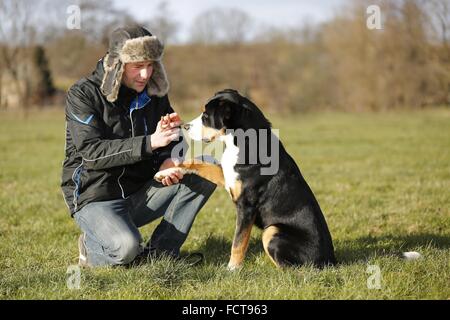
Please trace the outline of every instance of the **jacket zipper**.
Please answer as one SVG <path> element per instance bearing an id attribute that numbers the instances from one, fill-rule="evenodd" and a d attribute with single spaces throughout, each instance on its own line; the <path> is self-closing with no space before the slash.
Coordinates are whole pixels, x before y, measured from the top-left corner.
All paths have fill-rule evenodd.
<path id="1" fill-rule="evenodd" d="M 131 129 L 132 133 L 132 137 L 134 137 L 134 127 L 133 123 L 132 112 L 135 110 L 144 108 L 151 100 L 150 98 L 143 106 L 139 108 L 138 101 L 138 96 L 136 96 L 136 104 L 135 108 L 131 109 L 130 112 Z M 147 123 L 145 118 L 144 116 L 145 134 L 146 136 L 147 134 Z"/>
<path id="2" fill-rule="evenodd" d="M 136 96 L 136 107 L 130 110 L 130 114 L 131 130 L 131 134 L 133 138 L 134 136 L 134 127 L 133 123 L 132 112 L 137 109 L 138 109 L 139 105 L 138 104 L 138 96 Z M 120 178 L 124 175 L 126 168 L 125 166 L 120 176 L 118 178 L 118 183 L 122 193 L 122 198 L 126 199 L 125 198 L 125 195 L 124 190 L 120 182 Z M 147 134 L 147 124 L 144 116 L 145 134 L 146 136 Z M 145 107 L 151 100 L 150 98 L 141 108 Z"/>
<path id="3" fill-rule="evenodd" d="M 117 180 L 120 188 L 121 190 L 123 200 L 124 199 L 125 199 L 124 189 L 123 188 L 120 182 L 120 178 L 122 177 L 125 172 L 125 167 L 124 167 L 122 172 L 120 176 L 119 176 Z"/>

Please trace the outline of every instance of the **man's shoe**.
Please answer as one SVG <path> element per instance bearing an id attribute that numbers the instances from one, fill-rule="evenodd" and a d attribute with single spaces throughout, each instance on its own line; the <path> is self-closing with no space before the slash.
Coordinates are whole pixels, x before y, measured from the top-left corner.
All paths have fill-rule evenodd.
<path id="1" fill-rule="evenodd" d="M 78 240 L 79 256 L 79 260 L 78 265 L 81 267 L 89 267 L 90 265 L 88 264 L 87 255 L 87 250 L 85 244 L 85 233 L 82 233 L 79 238 Z"/>

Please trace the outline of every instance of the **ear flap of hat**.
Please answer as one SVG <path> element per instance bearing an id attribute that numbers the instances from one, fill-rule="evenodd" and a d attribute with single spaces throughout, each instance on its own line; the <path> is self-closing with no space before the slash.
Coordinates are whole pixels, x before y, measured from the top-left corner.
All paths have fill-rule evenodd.
<path id="1" fill-rule="evenodd" d="M 103 63 L 104 71 L 104 75 L 102 81 L 101 87 L 100 87 L 102 94 L 106 96 L 107 100 L 110 102 L 114 102 L 117 98 L 121 83 L 124 66 L 118 57 L 114 58 L 107 54 L 104 59 Z"/>
<path id="2" fill-rule="evenodd" d="M 153 73 L 147 85 L 147 89 L 149 96 L 155 95 L 160 97 L 164 96 L 168 93 L 169 89 L 169 84 L 164 66 L 160 61 L 153 61 Z"/>

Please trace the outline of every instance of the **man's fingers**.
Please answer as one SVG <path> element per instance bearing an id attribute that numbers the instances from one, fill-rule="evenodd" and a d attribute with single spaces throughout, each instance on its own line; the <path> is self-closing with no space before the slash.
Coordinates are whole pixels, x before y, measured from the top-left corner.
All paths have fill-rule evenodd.
<path id="1" fill-rule="evenodd" d="M 169 115 L 170 121 L 171 122 L 177 122 L 182 123 L 182 120 L 180 116 L 176 113 L 173 113 Z"/>
<path id="2" fill-rule="evenodd" d="M 181 120 L 178 114 L 174 112 L 174 113 L 169 114 L 169 117 L 171 121 L 181 121 Z"/>
<path id="3" fill-rule="evenodd" d="M 161 116 L 160 124 L 161 122 L 161 128 L 166 128 L 170 126 L 170 118 L 169 114 L 164 115 L 166 116 Z"/>
<path id="4" fill-rule="evenodd" d="M 178 139 L 180 135 L 181 130 L 178 128 L 172 128 L 174 129 L 167 130 L 165 133 L 165 134 L 169 141 L 173 141 Z"/>
<path id="5" fill-rule="evenodd" d="M 167 172 L 165 177 L 161 179 L 161 183 L 166 186 L 168 186 L 179 183 L 179 181 L 183 178 L 184 174 L 179 170 L 176 170 L 166 169 Z"/>
<path id="6" fill-rule="evenodd" d="M 176 134 L 180 134 L 181 130 L 180 128 L 176 127 L 177 128 L 172 128 L 165 131 L 165 134 L 168 135 Z"/>
<path id="7" fill-rule="evenodd" d="M 158 122 L 158 126 L 162 129 L 168 128 L 171 125 L 165 121 L 163 116 L 162 118 L 161 116 L 161 120 Z"/>
<path id="8" fill-rule="evenodd" d="M 171 176 L 170 174 L 170 178 L 173 184 L 177 184 L 179 181 L 178 176 L 177 178 L 176 174 L 172 174 Z"/>
<path id="9" fill-rule="evenodd" d="M 182 121 L 178 120 L 176 121 L 171 121 L 169 125 L 170 125 L 171 128 L 178 127 L 182 124 Z"/>
<path id="10" fill-rule="evenodd" d="M 175 173 L 171 173 L 170 175 L 165 177 L 162 181 L 163 184 L 167 186 L 168 186 L 179 183 L 180 177 L 179 179 Z"/>
<path id="11" fill-rule="evenodd" d="M 171 142 L 176 141 L 179 139 L 180 135 L 178 134 L 175 134 L 168 136 L 168 140 Z"/>
<path id="12" fill-rule="evenodd" d="M 178 170 L 174 170 L 170 175 L 170 177 L 173 183 L 179 183 L 180 179 L 181 181 L 183 177 L 184 176 L 182 172 Z"/>
<path id="13" fill-rule="evenodd" d="M 173 128 L 180 127 L 183 123 L 183 122 L 178 120 L 176 121 L 172 121 L 169 123 L 163 123 L 162 126 L 163 129 L 169 128 Z"/>
<path id="14" fill-rule="evenodd" d="M 163 178 L 163 180 L 161 181 L 163 185 L 167 186 L 172 185 L 171 179 L 167 176 L 168 177 Z"/>
<path id="15" fill-rule="evenodd" d="M 163 135 L 165 136 L 169 136 L 175 134 L 179 134 L 181 133 L 181 129 L 179 128 L 170 128 L 172 129 L 167 129 L 162 132 Z"/>
<path id="16" fill-rule="evenodd" d="M 167 114 L 161 117 L 161 128 L 164 129 L 171 128 L 175 128 L 181 126 L 183 122 L 182 123 L 181 119 L 177 113 L 170 113 L 172 114 Z"/>
<path id="17" fill-rule="evenodd" d="M 161 128 L 164 129 L 169 128 L 170 126 L 170 122 L 165 120 L 164 118 L 161 122 Z"/>
<path id="18" fill-rule="evenodd" d="M 170 177 L 169 175 L 167 178 L 166 176 L 167 185 L 173 185 L 173 182 L 171 178 Z"/>
<path id="19" fill-rule="evenodd" d="M 181 180 L 183 177 L 184 176 L 182 172 L 178 171 L 175 171 L 174 174 L 178 180 Z"/>

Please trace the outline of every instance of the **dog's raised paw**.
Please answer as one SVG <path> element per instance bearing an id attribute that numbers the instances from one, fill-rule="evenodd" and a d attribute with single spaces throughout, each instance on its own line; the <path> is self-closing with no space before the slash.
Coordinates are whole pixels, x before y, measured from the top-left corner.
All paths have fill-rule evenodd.
<path id="1" fill-rule="evenodd" d="M 176 167 L 172 167 L 158 172 L 154 175 L 154 179 L 159 182 L 160 182 L 166 177 L 176 172 L 181 172 L 179 173 L 185 174 L 185 170 L 184 170 L 181 168 Z"/>

